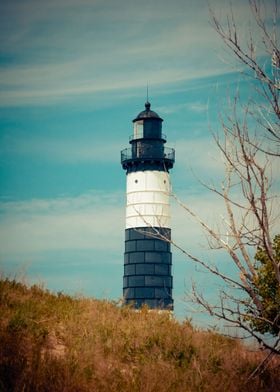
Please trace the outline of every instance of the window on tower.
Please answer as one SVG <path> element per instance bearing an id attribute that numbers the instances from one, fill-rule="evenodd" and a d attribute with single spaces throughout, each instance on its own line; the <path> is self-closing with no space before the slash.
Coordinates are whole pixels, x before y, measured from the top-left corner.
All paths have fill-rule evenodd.
<path id="1" fill-rule="evenodd" d="M 144 138 L 143 137 L 143 120 L 139 121 L 136 121 L 134 124 L 134 136 L 133 134 L 134 139 Z"/>

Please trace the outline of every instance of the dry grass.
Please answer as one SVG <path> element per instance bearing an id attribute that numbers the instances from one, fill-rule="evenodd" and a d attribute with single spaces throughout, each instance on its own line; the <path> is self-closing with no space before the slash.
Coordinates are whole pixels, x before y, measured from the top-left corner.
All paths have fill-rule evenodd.
<path id="1" fill-rule="evenodd" d="M 1 279 L 0 284 L 0 391 L 48 391 L 57 392 L 68 391 L 145 392 L 178 391 L 182 392 L 193 391 L 277 391 L 280 384 L 280 362 L 276 359 L 262 372 L 248 382 L 248 377 L 261 361 L 264 355 L 259 352 L 251 352 L 238 341 L 223 337 L 216 333 L 194 330 L 188 322 L 180 323 L 165 314 L 160 314 L 143 309 L 139 313 L 127 308 L 121 308 L 112 302 L 89 299 L 77 299 L 61 294 L 54 295 L 36 286 L 28 287 L 22 283 Z"/>

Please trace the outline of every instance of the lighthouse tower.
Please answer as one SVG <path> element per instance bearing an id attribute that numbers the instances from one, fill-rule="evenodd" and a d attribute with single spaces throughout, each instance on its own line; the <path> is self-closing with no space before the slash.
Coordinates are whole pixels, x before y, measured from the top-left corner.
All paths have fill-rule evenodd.
<path id="1" fill-rule="evenodd" d="M 175 150 L 165 147 L 166 137 L 162 132 L 162 119 L 152 110 L 148 100 L 145 105 L 145 110 L 139 113 L 133 121 L 134 126 L 133 134 L 130 138 L 131 147 L 121 151 L 121 164 L 127 175 L 127 192 L 125 242 L 123 292 L 124 302 L 138 308 L 145 304 L 154 309 L 173 309 L 172 286 L 172 255 L 170 249 L 171 230 L 170 225 L 170 204 L 169 200 L 170 188 L 169 170 L 173 167 L 175 159 Z"/>

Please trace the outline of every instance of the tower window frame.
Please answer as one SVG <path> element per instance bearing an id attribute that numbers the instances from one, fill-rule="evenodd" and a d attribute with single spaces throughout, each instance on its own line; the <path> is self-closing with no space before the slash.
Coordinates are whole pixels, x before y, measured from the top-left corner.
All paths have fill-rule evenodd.
<path id="1" fill-rule="evenodd" d="M 134 130 L 133 137 L 134 139 L 138 139 L 143 138 L 144 132 L 144 122 L 143 120 L 139 120 L 134 123 Z"/>

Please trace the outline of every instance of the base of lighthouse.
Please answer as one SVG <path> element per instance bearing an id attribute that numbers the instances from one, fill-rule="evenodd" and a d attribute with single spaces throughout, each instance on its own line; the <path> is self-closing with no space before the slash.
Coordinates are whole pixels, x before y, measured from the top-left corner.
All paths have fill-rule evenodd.
<path id="1" fill-rule="evenodd" d="M 170 240 L 171 230 L 166 228 L 157 228 L 139 227 L 136 229 L 126 229 L 125 234 L 125 253 L 123 290 L 124 300 L 126 304 L 132 304 L 137 309 L 145 304 L 154 309 L 166 309 L 173 310 L 172 287 L 173 283 L 171 274 L 172 256 L 169 242 L 158 237 L 162 237 Z"/>

